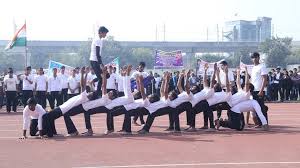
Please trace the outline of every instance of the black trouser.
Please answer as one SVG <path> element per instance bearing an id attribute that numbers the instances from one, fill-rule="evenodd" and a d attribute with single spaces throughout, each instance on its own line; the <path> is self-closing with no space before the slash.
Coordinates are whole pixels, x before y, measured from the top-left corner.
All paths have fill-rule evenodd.
<path id="1" fill-rule="evenodd" d="M 222 103 L 219 103 L 215 105 L 209 107 L 213 114 L 213 112 L 213 111 L 217 111 L 228 110 L 226 111 L 230 110 L 231 107 L 227 104 L 229 103 L 224 102 L 220 102 Z M 214 117 L 212 113 L 212 115 L 208 116 L 210 115 L 205 115 L 207 114 L 211 114 L 209 113 L 204 113 L 204 126 L 208 126 L 208 119 L 210 123 L 210 126 L 214 125 L 214 121 L 213 117 Z M 213 128 L 215 127 L 210 127 Z"/>
<path id="2" fill-rule="evenodd" d="M 279 83 L 275 83 L 273 84 L 274 86 L 274 100 L 278 101 L 279 100 L 278 97 L 278 92 L 279 94 L 281 99 L 283 99 L 283 93 L 282 95 L 281 85 Z"/>
<path id="3" fill-rule="evenodd" d="M 6 100 L 7 98 L 6 103 L 7 112 L 11 112 L 11 106 L 13 106 L 13 111 L 16 112 L 17 106 L 17 92 L 15 91 L 6 91 Z"/>
<path id="4" fill-rule="evenodd" d="M 267 110 L 268 109 L 266 105 L 265 107 L 264 98 L 265 92 L 263 92 L 263 96 L 258 96 L 259 91 L 254 91 L 252 95 L 253 95 L 253 99 L 257 101 L 259 104 L 261 108 L 262 112 L 265 117 L 268 123 L 268 119 Z M 258 118 L 257 117 L 259 125 L 261 126 L 262 124 L 260 119 Z"/>
<path id="5" fill-rule="evenodd" d="M 1 109 L 3 105 L 3 101 L 4 97 L 2 94 L 3 93 L 0 93 L 0 107 Z"/>
<path id="6" fill-rule="evenodd" d="M 228 114 L 229 117 L 228 120 L 220 120 L 220 126 L 228 128 L 235 129 L 239 131 L 242 131 L 244 129 L 245 123 L 244 117 L 243 113 L 236 113 L 232 111 L 229 111 Z"/>
<path id="7" fill-rule="evenodd" d="M 119 107 L 115 107 L 114 109 L 108 111 L 107 114 L 107 118 L 108 118 L 107 120 L 108 130 L 114 130 L 114 117 L 117 116 L 124 114 L 126 114 L 128 112 L 124 106 L 117 106 Z M 124 128 L 124 124 L 123 122 L 122 131 Z"/>
<path id="8" fill-rule="evenodd" d="M 48 113 L 49 121 L 49 133 L 47 134 L 51 135 L 50 137 L 54 136 L 53 135 L 53 134 L 57 134 L 57 133 L 55 125 L 55 120 L 62 116 L 63 116 L 61 109 L 59 107 L 55 108 L 55 109 Z"/>
<path id="9" fill-rule="evenodd" d="M 59 91 L 51 91 L 50 94 L 51 94 L 51 98 L 49 103 L 52 110 L 53 108 L 54 110 L 55 104 L 55 99 L 56 101 L 56 107 L 57 107 L 62 104 L 61 101 L 61 93 L 60 95 Z"/>
<path id="10" fill-rule="evenodd" d="M 27 100 L 32 97 L 33 97 L 33 91 L 31 90 L 23 90 L 22 93 L 22 102 L 24 107 L 26 107 L 27 103 Z"/>
<path id="11" fill-rule="evenodd" d="M 135 122 L 139 119 L 137 118 L 140 118 L 140 121 L 142 125 L 146 123 L 145 122 L 143 118 L 143 115 L 135 114 L 134 118 L 133 119 L 134 123 Z"/>
<path id="12" fill-rule="evenodd" d="M 71 116 L 77 115 L 81 113 L 84 113 L 85 111 L 82 106 L 83 105 L 79 105 L 77 106 L 76 106 L 72 108 L 67 112 L 63 115 L 64 117 L 65 122 L 68 133 L 69 134 L 77 132 L 77 130 L 71 118 Z"/>
<path id="13" fill-rule="evenodd" d="M 173 113 L 174 112 L 174 108 L 168 107 L 163 107 L 165 108 L 158 109 L 158 110 L 154 112 L 149 115 L 148 114 L 147 120 L 144 127 L 142 128 L 145 130 L 149 132 L 150 129 L 154 121 L 155 117 L 156 117 L 169 114 L 169 113 Z"/>
<path id="14" fill-rule="evenodd" d="M 193 107 L 193 111 L 192 113 L 190 125 L 191 127 L 195 127 L 196 114 L 198 114 L 202 112 L 203 112 L 203 115 L 206 120 L 207 118 L 207 121 L 205 121 L 204 126 L 207 126 L 208 128 L 208 118 L 210 122 L 210 128 L 214 128 L 214 118 L 212 110 L 209 106 L 208 102 L 206 100 L 202 100 Z"/>
<path id="15" fill-rule="evenodd" d="M 38 104 L 40 104 L 45 110 L 46 106 L 46 91 L 37 91 L 36 94 L 36 96 Z"/>
<path id="16" fill-rule="evenodd" d="M 48 113 L 47 113 L 43 115 L 42 120 L 42 133 L 41 137 L 42 135 L 46 135 L 50 137 L 54 136 L 53 135 L 53 132 L 52 134 L 50 129 L 49 131 L 49 118 Z M 30 136 L 36 136 L 36 134 L 39 130 L 38 129 L 38 119 L 33 119 L 31 120 L 30 129 Z"/>
<path id="17" fill-rule="evenodd" d="M 192 116 L 192 104 L 189 102 L 185 102 L 181 104 L 176 107 L 174 112 L 173 113 L 169 113 L 169 120 L 170 126 L 169 124 L 169 129 L 174 129 L 180 131 L 180 123 L 179 116 L 182 112 L 186 112 L 187 124 L 188 125 L 190 125 Z"/>
<path id="18" fill-rule="evenodd" d="M 61 102 L 63 103 L 67 101 L 69 99 L 68 94 L 68 88 L 63 88 L 61 92 Z"/>
<path id="19" fill-rule="evenodd" d="M 100 68 L 100 64 L 96 61 L 90 61 L 91 65 L 91 67 L 92 67 L 94 71 L 96 76 L 97 76 L 97 80 L 94 80 L 94 82 L 97 82 L 98 81 L 97 89 L 94 93 L 94 97 L 97 98 L 97 97 L 102 95 L 102 89 L 101 91 L 102 83 L 102 79 L 101 75 L 102 73 L 102 69 Z"/>
<path id="20" fill-rule="evenodd" d="M 30 128 L 30 136 L 36 136 L 36 134 L 38 131 L 38 126 L 37 128 L 38 124 L 38 119 L 31 119 Z"/>
<path id="21" fill-rule="evenodd" d="M 143 108 L 139 108 L 127 111 L 125 114 L 124 120 L 122 128 L 124 130 L 127 132 L 131 132 L 131 117 L 136 115 L 140 116 L 141 115 L 149 115 L 149 111 L 146 108 L 142 107 Z"/>
<path id="22" fill-rule="evenodd" d="M 119 91 L 118 93 L 118 97 L 126 96 L 125 95 L 123 91 Z"/>
<path id="23" fill-rule="evenodd" d="M 109 112 L 109 108 L 108 110 L 105 106 L 99 106 L 101 107 L 94 108 L 84 112 L 85 123 L 86 125 L 86 129 L 90 129 L 92 128 L 91 123 L 91 118 L 90 116 L 94 114 L 101 113 L 107 113 Z M 107 125 L 107 128 L 109 128 L 109 125 Z M 109 121 L 105 122 L 108 123 L 109 123 Z M 107 116 L 107 120 L 109 119 Z"/>

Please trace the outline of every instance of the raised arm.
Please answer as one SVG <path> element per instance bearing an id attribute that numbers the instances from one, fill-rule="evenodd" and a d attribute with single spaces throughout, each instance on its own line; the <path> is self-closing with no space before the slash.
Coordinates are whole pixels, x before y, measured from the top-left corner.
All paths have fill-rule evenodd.
<path id="1" fill-rule="evenodd" d="M 208 87 L 208 81 L 207 72 L 209 67 L 207 62 L 204 67 L 204 71 L 203 84 L 204 88 L 207 87 Z M 214 76 L 213 78 L 215 78 Z M 214 72 L 215 74 L 215 71 Z"/>
<path id="2" fill-rule="evenodd" d="M 86 85 L 87 73 L 84 72 L 86 72 L 86 68 L 84 67 L 82 67 L 80 73 L 81 71 L 81 76 L 80 83 L 82 92 L 84 92 L 86 89 Z"/>
<path id="3" fill-rule="evenodd" d="M 213 83 L 213 82 L 215 79 L 215 78 L 217 71 L 217 63 L 215 63 L 214 66 L 214 70 L 210 83 L 210 88 L 214 88 Z"/>
<path id="4" fill-rule="evenodd" d="M 168 71 L 167 73 L 166 80 L 164 88 L 165 88 L 164 91 L 164 96 L 166 100 L 168 99 L 169 87 L 169 83 L 171 76 L 171 75 Z"/>
<path id="5" fill-rule="evenodd" d="M 102 79 L 102 95 L 106 95 L 107 93 L 106 84 L 107 86 L 107 80 L 106 76 L 108 72 L 107 69 L 107 67 L 105 67 L 103 68 Z"/>
<path id="6" fill-rule="evenodd" d="M 249 87 L 250 82 L 249 77 L 247 66 L 245 68 L 245 91 L 248 92 L 250 90 Z"/>
<path id="7" fill-rule="evenodd" d="M 141 90 L 139 90 L 142 96 L 142 97 L 144 101 L 147 97 L 145 93 L 143 80 L 143 78 L 144 80 L 143 75 L 139 75 L 138 78 L 138 82 L 139 80 L 138 85 L 139 83 L 139 89 Z"/>
<path id="8" fill-rule="evenodd" d="M 241 89 L 240 76 L 240 68 L 237 68 L 236 73 L 237 71 L 237 77 L 236 81 L 237 89 L 240 90 Z"/>
<path id="9" fill-rule="evenodd" d="M 225 72 L 226 78 L 226 92 L 231 92 L 229 83 L 228 74 L 228 66 L 225 66 L 225 70 L 224 68 Z"/>
<path id="10" fill-rule="evenodd" d="M 164 95 L 165 86 L 167 74 L 169 72 L 164 72 L 164 74 L 162 80 L 160 91 L 160 94 L 162 98 Z"/>
<path id="11" fill-rule="evenodd" d="M 182 93 L 183 91 L 182 84 L 182 80 L 185 74 L 185 70 L 182 70 L 182 71 L 179 76 L 178 83 L 177 81 L 177 86 L 179 93 Z"/>
<path id="12" fill-rule="evenodd" d="M 185 75 L 185 89 L 188 95 L 190 94 L 190 84 L 189 80 L 191 71 L 189 69 L 188 71 Z"/>
<path id="13" fill-rule="evenodd" d="M 220 74 L 220 70 L 219 67 L 217 67 L 216 74 L 217 80 L 217 84 L 218 82 L 221 86 Z"/>

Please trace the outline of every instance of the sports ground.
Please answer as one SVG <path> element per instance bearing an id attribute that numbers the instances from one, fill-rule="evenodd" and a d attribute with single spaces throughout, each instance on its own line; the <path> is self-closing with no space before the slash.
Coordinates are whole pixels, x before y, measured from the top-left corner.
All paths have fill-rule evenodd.
<path id="1" fill-rule="evenodd" d="M 42 140 L 33 138 L 22 140 L 17 139 L 22 135 L 22 112 L 8 114 L 2 109 L 0 113 L 0 168 L 7 168 L 19 167 L 26 168 L 39 168 L 90 167 L 122 168 L 159 167 L 167 167 L 190 168 L 197 167 L 202 168 L 206 167 L 213 168 L 280 168 L 284 167 L 295 168 L 300 168 L 300 103 L 273 103 L 267 104 L 269 107 L 269 116 L 270 132 L 261 131 L 253 128 L 248 128 L 241 132 L 222 128 L 216 132 L 207 132 L 200 130 L 194 133 L 188 132 L 183 132 L 180 134 L 175 134 L 164 132 L 168 125 L 168 116 L 158 117 L 155 121 L 148 135 L 139 135 L 135 133 L 132 135 L 122 135 L 118 133 L 114 133 L 109 135 L 102 135 L 106 128 L 105 120 L 106 114 L 97 114 L 92 117 L 92 122 L 95 135 L 92 137 L 65 137 L 66 129 L 63 118 L 59 118 L 56 122 L 56 126 L 57 130 L 60 135 L 51 139 Z M 72 118 L 79 131 L 84 132 L 85 128 L 83 115 L 79 115 Z M 115 118 L 115 127 L 116 131 L 120 129 L 123 121 L 123 115 Z M 202 127 L 202 113 L 196 118 L 197 127 Z M 182 130 L 185 126 L 185 115 L 181 114 L 181 124 Z M 140 130 L 139 126 L 133 126 L 133 131 Z"/>

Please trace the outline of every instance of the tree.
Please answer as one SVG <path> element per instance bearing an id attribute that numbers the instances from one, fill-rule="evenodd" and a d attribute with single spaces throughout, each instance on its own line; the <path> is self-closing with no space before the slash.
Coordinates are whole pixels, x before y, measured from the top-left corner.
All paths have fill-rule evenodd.
<path id="1" fill-rule="evenodd" d="M 286 66 L 286 58 L 291 55 L 291 46 L 292 38 L 284 37 L 286 38 L 272 37 L 271 39 L 267 39 L 264 43 L 263 41 L 259 47 L 260 51 L 266 54 L 267 54 L 266 62 L 267 66 L 273 67 L 280 66 Z"/>

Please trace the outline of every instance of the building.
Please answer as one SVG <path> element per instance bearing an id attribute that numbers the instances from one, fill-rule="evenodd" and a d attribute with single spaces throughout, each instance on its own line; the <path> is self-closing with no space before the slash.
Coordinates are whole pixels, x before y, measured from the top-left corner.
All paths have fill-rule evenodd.
<path id="1" fill-rule="evenodd" d="M 264 41 L 269 38 L 271 38 L 271 22 L 272 18 L 266 17 L 260 17 L 256 19 L 258 20 L 252 21 L 241 20 L 233 21 L 229 21 L 225 23 L 225 29 L 223 33 L 223 37 L 225 37 L 228 41 L 237 42 L 260 42 Z"/>

